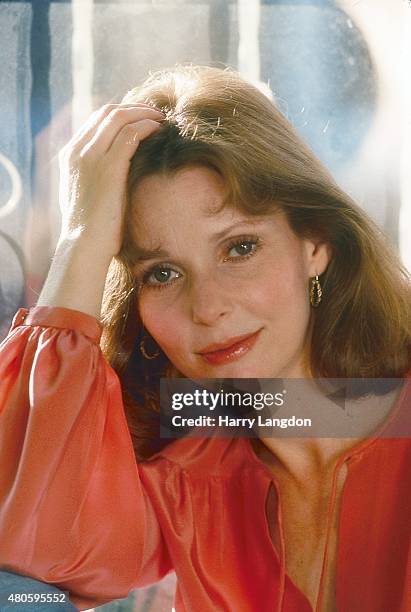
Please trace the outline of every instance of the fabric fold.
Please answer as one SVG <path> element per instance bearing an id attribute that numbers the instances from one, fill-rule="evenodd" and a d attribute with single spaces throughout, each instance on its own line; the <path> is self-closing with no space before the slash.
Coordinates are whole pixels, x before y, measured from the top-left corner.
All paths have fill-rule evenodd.
<path id="1" fill-rule="evenodd" d="M 125 596 L 138 582 L 145 563 L 145 550 L 151 549 L 149 571 L 145 568 L 144 582 L 158 580 L 171 569 L 168 552 L 149 497 L 144 494 L 124 413 L 120 385 L 116 374 L 104 359 L 98 344 L 98 323 L 91 316 L 78 312 L 68 321 L 69 309 L 51 309 L 42 306 L 23 318 L 18 312 L 9 334 L 0 347 L 0 568 L 50 583 L 70 592 L 74 604 L 83 610 Z"/>

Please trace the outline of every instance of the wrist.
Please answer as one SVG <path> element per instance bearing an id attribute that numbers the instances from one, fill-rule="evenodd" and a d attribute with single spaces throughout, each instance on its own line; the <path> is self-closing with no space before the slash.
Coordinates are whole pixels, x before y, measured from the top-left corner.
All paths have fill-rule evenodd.
<path id="1" fill-rule="evenodd" d="M 56 247 L 48 275 L 37 302 L 37 306 L 54 306 L 78 310 L 99 319 L 106 277 L 112 257 L 108 254 L 102 253 L 99 245 L 95 242 L 91 242 L 80 239 L 71 239 L 65 236 L 60 238 Z"/>
<path id="2" fill-rule="evenodd" d="M 56 245 L 53 259 L 66 256 L 80 260 L 85 261 L 89 259 L 93 266 L 99 263 L 103 266 L 109 267 L 111 261 L 114 255 L 109 249 L 104 247 L 99 241 L 91 238 L 83 233 L 61 234 Z"/>

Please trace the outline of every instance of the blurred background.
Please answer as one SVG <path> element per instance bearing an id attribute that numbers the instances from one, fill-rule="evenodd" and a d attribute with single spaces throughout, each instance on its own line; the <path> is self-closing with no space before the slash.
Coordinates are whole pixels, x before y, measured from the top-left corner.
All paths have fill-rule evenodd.
<path id="1" fill-rule="evenodd" d="M 409 68 L 411 64 L 411 6 L 409 0 L 136 0 L 31 0 L 0 3 L 0 340 L 6 335 L 16 309 L 35 305 L 48 271 L 60 229 L 57 152 L 94 109 L 107 102 L 119 102 L 126 91 L 141 82 L 151 71 L 184 62 L 234 67 L 275 101 L 345 190 L 377 221 L 401 256 L 405 265 L 411 270 L 411 84 Z M 105 611 L 171 612 L 176 578 L 173 573 L 157 585 L 131 593 L 129 598 L 98 608 Z"/>

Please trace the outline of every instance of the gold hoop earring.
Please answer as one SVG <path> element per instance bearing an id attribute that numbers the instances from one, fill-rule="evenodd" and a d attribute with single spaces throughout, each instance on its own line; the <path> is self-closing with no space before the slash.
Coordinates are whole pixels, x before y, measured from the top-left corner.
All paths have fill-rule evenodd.
<path id="1" fill-rule="evenodd" d="M 322 289 L 321 284 L 320 284 L 318 275 L 315 276 L 315 277 L 311 279 L 310 296 L 310 302 L 312 307 L 317 308 L 321 302 L 322 300 Z"/>
<path id="2" fill-rule="evenodd" d="M 151 360 L 157 358 L 160 354 L 160 352 L 158 351 L 151 355 L 148 354 L 145 347 L 144 342 L 145 342 L 145 338 L 143 338 L 140 343 L 140 351 L 144 358 L 148 360 Z"/>

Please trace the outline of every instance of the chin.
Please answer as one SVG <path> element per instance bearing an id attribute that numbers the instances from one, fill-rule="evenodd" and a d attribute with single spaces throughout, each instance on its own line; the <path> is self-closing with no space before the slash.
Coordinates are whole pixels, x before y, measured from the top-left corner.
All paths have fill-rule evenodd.
<path id="1" fill-rule="evenodd" d="M 217 366 L 204 372 L 199 378 L 235 378 L 239 379 L 244 378 L 274 378 L 276 377 L 271 368 L 263 368 L 255 364 L 242 364 L 240 359 L 237 363 L 233 363 L 222 366 Z"/>

